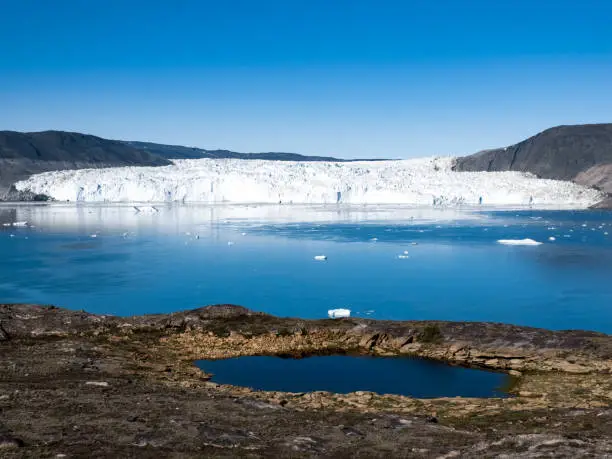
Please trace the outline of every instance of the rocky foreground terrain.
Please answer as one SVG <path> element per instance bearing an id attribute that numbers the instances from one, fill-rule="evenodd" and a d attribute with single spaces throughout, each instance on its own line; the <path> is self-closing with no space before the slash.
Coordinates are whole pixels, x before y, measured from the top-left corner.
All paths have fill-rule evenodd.
<path id="1" fill-rule="evenodd" d="M 235 306 L 213 306 L 180 313 L 126 318 L 96 315 L 46 306 L 0 304 L 0 456 L 7 458 L 36 457 L 271 457 L 612 457 L 612 336 L 579 330 L 558 332 L 492 323 L 415 322 L 392 322 L 357 319 L 307 321 L 274 317 Z M 300 357 L 313 354 L 350 352 L 384 355 L 412 355 L 510 372 L 513 376 L 512 397 L 503 399 L 447 398 L 425 400 L 363 392 L 342 395 L 323 392 L 303 393 L 258 392 L 245 388 L 217 385 L 193 365 L 194 359 L 256 354 L 282 355 Z"/>

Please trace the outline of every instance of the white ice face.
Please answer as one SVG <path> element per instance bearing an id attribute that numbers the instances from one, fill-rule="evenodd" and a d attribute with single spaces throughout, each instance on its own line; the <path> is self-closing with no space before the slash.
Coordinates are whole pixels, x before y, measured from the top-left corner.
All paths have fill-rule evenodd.
<path id="1" fill-rule="evenodd" d="M 16 184 L 17 189 L 45 194 L 62 201 L 109 202 L 167 202 L 242 203 L 325 204 L 336 203 L 359 204 L 403 204 L 432 206 L 467 205 L 502 206 L 524 205 L 584 208 L 602 199 L 601 193 L 569 182 L 538 179 L 529 174 L 514 172 L 452 172 L 453 158 L 423 158 L 410 160 L 394 161 L 337 163 L 331 162 L 295 162 L 222 159 L 176 160 L 173 165 L 162 167 L 127 167 L 62 171 L 39 174 Z"/>

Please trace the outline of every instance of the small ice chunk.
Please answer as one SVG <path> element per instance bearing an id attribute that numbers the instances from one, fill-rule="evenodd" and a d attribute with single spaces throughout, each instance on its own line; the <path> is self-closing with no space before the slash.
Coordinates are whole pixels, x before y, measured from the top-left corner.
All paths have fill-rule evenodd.
<path id="1" fill-rule="evenodd" d="M 552 236 L 547 239 L 550 241 L 555 241 L 556 239 L 556 238 Z"/>
<path id="2" fill-rule="evenodd" d="M 15 227 L 24 227 L 28 226 L 28 222 L 26 221 L 17 221 L 19 222 L 5 223 L 4 222 L 3 226 L 8 227 L 12 226 Z"/>
<path id="3" fill-rule="evenodd" d="M 378 238 L 374 237 L 375 238 L 371 238 L 372 243 L 373 242 L 377 242 L 378 240 Z"/>
<path id="4" fill-rule="evenodd" d="M 242 232 L 241 235 L 241 236 L 245 236 L 248 234 L 246 232 Z"/>
<path id="5" fill-rule="evenodd" d="M 415 246 L 419 244 L 417 242 L 413 242 L 412 241 L 411 245 Z"/>
<path id="6" fill-rule="evenodd" d="M 351 311 L 352 310 L 340 308 L 338 309 L 334 309 L 328 310 L 328 316 L 331 318 L 346 318 L 350 317 Z"/>
<path id="7" fill-rule="evenodd" d="M 325 261 L 327 260 L 327 256 L 325 255 L 316 255 L 315 257 L 314 255 L 314 260 L 321 261 Z"/>
<path id="8" fill-rule="evenodd" d="M 607 236 L 609 233 L 607 232 L 602 233 Z"/>
<path id="9" fill-rule="evenodd" d="M 93 238 L 97 238 L 97 234 L 93 233 L 95 234 L 91 234 L 90 237 Z"/>
<path id="10" fill-rule="evenodd" d="M 9 238 L 10 237 L 13 238 L 16 236 L 14 234 L 10 234 Z M 605 234 L 607 234 L 606 232 Z"/>
<path id="11" fill-rule="evenodd" d="M 408 255 L 409 252 L 406 250 L 404 250 L 403 253 L 404 255 Z"/>
<path id="12" fill-rule="evenodd" d="M 399 256 L 398 254 L 398 258 L 401 259 L 408 259 L 409 257 L 409 255 L 400 254 Z"/>
<path id="13" fill-rule="evenodd" d="M 585 224 L 582 224 L 582 227 L 587 227 L 587 226 L 586 222 Z"/>
<path id="14" fill-rule="evenodd" d="M 229 241 L 228 240 L 227 245 L 230 246 L 234 245 L 234 242 L 233 241 Z"/>
<path id="15" fill-rule="evenodd" d="M 524 238 L 526 239 L 501 239 L 497 241 L 499 244 L 508 245 L 525 245 L 532 246 L 541 245 L 542 243 L 529 238 Z"/>

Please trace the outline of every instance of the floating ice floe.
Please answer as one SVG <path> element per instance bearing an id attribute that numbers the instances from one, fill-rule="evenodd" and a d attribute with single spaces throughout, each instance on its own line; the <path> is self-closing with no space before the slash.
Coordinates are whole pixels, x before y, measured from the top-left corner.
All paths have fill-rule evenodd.
<path id="1" fill-rule="evenodd" d="M 499 244 L 508 245 L 521 245 L 534 246 L 541 245 L 542 243 L 529 238 L 524 238 L 526 239 L 501 239 L 497 241 Z"/>
<path id="2" fill-rule="evenodd" d="M 555 241 L 556 239 L 556 238 L 552 236 L 547 239 L 550 241 Z"/>
<path id="3" fill-rule="evenodd" d="M 334 309 L 328 310 L 328 316 L 331 318 L 346 318 L 350 317 L 351 311 L 352 310 L 340 308 L 338 309 Z"/>
<path id="4" fill-rule="evenodd" d="M 325 261 L 327 260 L 327 256 L 325 255 L 316 255 L 315 257 L 314 255 L 314 260 L 321 261 Z"/>
<path id="5" fill-rule="evenodd" d="M 20 221 L 16 222 L 8 223 L 3 223 L 3 226 L 6 227 L 12 227 L 10 226 L 17 227 L 24 227 L 28 226 L 28 222 L 26 221 Z"/>

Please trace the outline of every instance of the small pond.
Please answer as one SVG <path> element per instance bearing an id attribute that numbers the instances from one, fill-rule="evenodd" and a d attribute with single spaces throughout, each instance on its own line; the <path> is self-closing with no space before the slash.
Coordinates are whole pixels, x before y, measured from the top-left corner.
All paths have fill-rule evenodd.
<path id="1" fill-rule="evenodd" d="M 440 362 L 416 358 L 334 355 L 330 356 L 315 356 L 299 359 L 268 356 L 250 356 L 216 360 L 196 360 L 196 365 L 205 372 L 213 374 L 212 381 L 222 384 L 250 387 L 259 390 L 293 392 L 326 391 L 337 393 L 346 393 L 358 391 L 370 391 L 382 394 L 395 394 L 421 398 L 450 397 L 508 397 L 506 390 L 510 384 L 510 377 L 504 373 L 453 366 Z"/>

